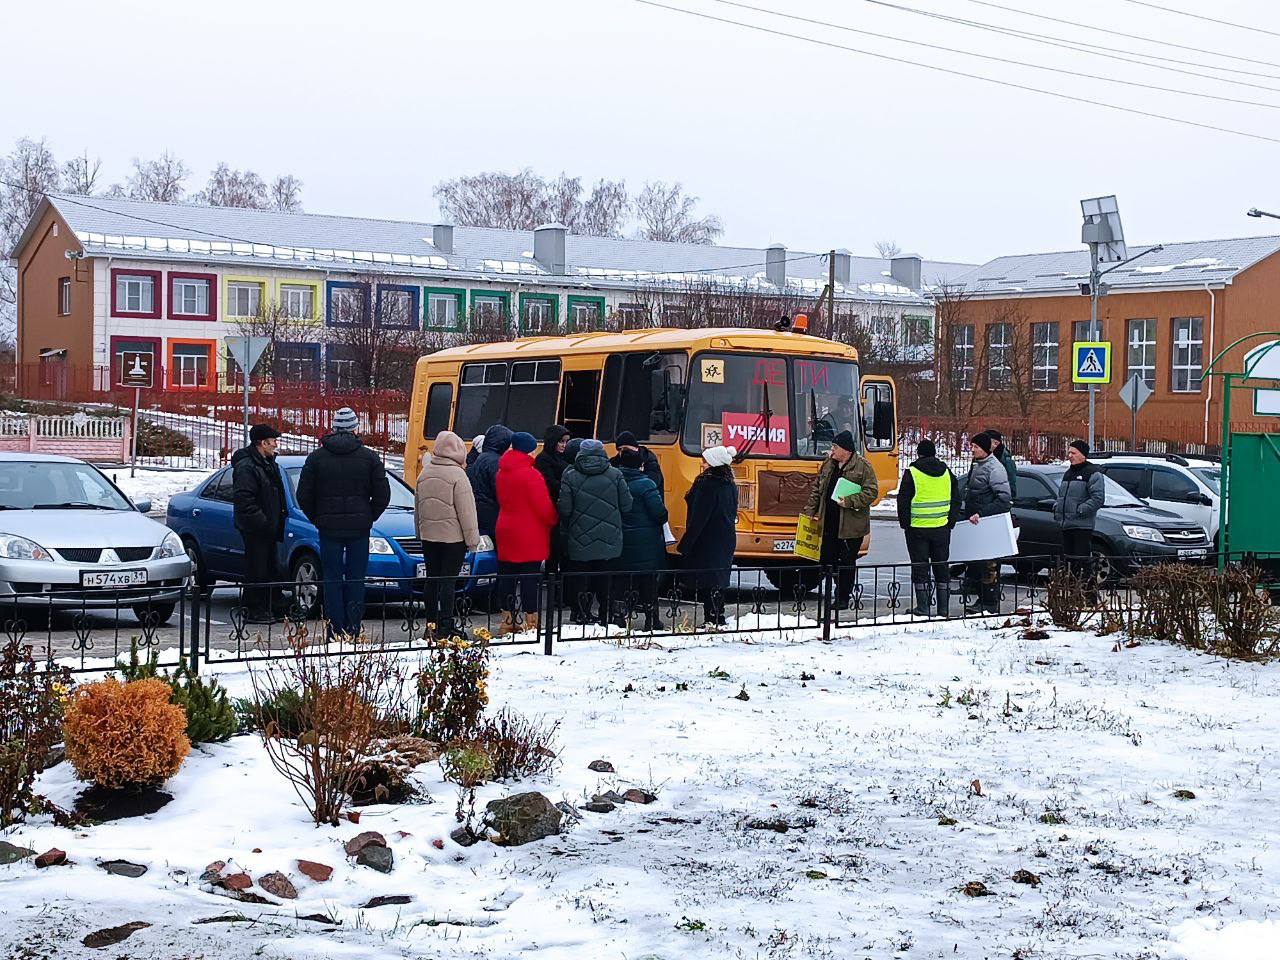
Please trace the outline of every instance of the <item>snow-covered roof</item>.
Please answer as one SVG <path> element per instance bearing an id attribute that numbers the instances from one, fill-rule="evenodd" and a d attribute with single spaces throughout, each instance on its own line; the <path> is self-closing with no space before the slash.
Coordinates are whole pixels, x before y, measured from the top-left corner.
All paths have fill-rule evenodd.
<path id="1" fill-rule="evenodd" d="M 1149 253 L 1106 274 L 1104 281 L 1115 291 L 1130 289 L 1185 287 L 1202 288 L 1206 282 L 1219 286 L 1229 283 L 1235 275 L 1280 250 L 1280 236 L 1167 243 L 1162 251 Z M 974 296 L 991 296 L 1078 292 L 1080 283 L 1088 279 L 1090 262 L 1087 247 L 1075 250 L 999 257 L 956 278 L 955 283 Z M 1128 252 L 1132 257 L 1151 247 L 1129 245 Z"/>
<path id="2" fill-rule="evenodd" d="M 376 272 L 422 276 L 457 274 L 551 280 L 594 288 L 622 288 L 656 284 L 682 285 L 694 280 L 747 290 L 818 296 L 827 280 L 826 252 L 786 251 L 787 290 L 781 291 L 766 279 L 766 248 L 708 245 L 566 235 L 566 275 L 551 274 L 534 259 L 534 231 L 455 226 L 451 251 L 438 249 L 433 242 L 433 223 L 227 208 L 50 194 L 48 200 L 74 231 L 89 255 L 234 264 L 256 263 L 335 272 Z M 928 289 L 974 269 L 972 264 L 923 260 L 921 272 L 922 290 L 913 290 L 892 278 L 888 259 L 852 256 L 850 283 L 838 285 L 837 296 L 843 299 L 866 299 L 925 304 Z"/>

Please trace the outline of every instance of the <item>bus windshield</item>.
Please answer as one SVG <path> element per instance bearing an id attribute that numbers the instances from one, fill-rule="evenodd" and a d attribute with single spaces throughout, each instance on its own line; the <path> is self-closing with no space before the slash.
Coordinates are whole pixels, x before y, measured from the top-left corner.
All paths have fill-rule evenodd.
<path id="1" fill-rule="evenodd" d="M 752 457 L 821 459 L 829 452 L 833 436 L 845 429 L 859 435 L 856 362 L 821 358 L 785 357 L 743 354 L 704 353 L 697 355 L 690 370 L 683 447 L 686 452 L 697 455 L 705 448 L 722 444 L 732 446 Z"/>

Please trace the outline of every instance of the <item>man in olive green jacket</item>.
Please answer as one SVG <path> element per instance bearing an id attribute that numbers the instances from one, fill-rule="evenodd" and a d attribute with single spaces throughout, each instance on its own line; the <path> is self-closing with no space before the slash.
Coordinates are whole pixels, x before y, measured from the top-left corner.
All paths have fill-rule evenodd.
<path id="1" fill-rule="evenodd" d="M 856 577 L 856 563 L 863 541 L 870 533 L 870 508 L 878 494 L 878 484 L 874 470 L 867 460 L 857 452 L 855 441 L 850 431 L 843 431 L 834 438 L 829 457 L 823 464 L 810 491 L 805 514 L 816 519 L 822 532 L 821 564 L 837 568 L 836 601 L 839 609 L 847 608 L 852 598 Z M 861 491 L 843 497 L 838 504 L 831 499 L 840 478 L 861 486 Z"/>

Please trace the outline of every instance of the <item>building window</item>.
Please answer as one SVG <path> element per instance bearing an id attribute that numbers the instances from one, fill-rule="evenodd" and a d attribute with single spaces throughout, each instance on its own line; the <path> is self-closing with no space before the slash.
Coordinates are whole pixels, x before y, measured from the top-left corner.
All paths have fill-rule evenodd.
<path id="1" fill-rule="evenodd" d="M 1173 319 L 1172 390 L 1176 392 L 1199 392 L 1201 388 L 1203 368 L 1203 320 L 1198 317 L 1179 317 Z"/>
<path id="2" fill-rule="evenodd" d="M 457 332 L 461 330 L 465 316 L 465 290 L 453 288 L 428 288 L 424 291 L 426 298 L 425 323 L 427 329 L 445 332 Z"/>
<path id="3" fill-rule="evenodd" d="M 317 383 L 320 379 L 320 345 L 316 343 L 276 343 L 273 348 L 273 375 L 277 382 L 292 383 Z"/>
<path id="4" fill-rule="evenodd" d="M 930 346 L 932 338 L 932 318 L 927 316 L 907 315 L 904 319 L 905 343 L 908 348 L 920 348 Z"/>
<path id="5" fill-rule="evenodd" d="M 618 304 L 617 313 L 622 328 L 632 328 L 648 326 L 650 321 L 650 310 L 645 304 Z"/>
<path id="6" fill-rule="evenodd" d="M 210 348 L 208 344 L 173 343 L 171 347 L 170 385 L 180 389 L 203 388 L 209 386 Z"/>
<path id="7" fill-rule="evenodd" d="M 160 355 L 161 341 L 157 338 L 136 338 L 113 336 L 110 341 L 111 358 L 113 378 L 111 382 L 115 385 L 122 383 L 124 372 L 124 353 L 151 353 L 151 367 L 154 380 L 153 385 L 159 387 L 163 385 L 160 369 Z"/>
<path id="8" fill-rule="evenodd" d="M 158 286 L 160 273 L 152 271 L 127 271 L 113 270 L 114 292 L 114 314 L 156 319 L 160 317 Z"/>
<path id="9" fill-rule="evenodd" d="M 1012 377 L 1011 359 L 1013 327 L 1011 323 L 995 323 L 987 326 L 986 331 L 987 356 L 986 360 L 987 388 L 993 391 L 1001 391 L 1010 389 Z"/>
<path id="10" fill-rule="evenodd" d="M 1156 319 L 1132 319 L 1127 321 L 1127 356 L 1126 369 L 1129 375 L 1136 374 L 1142 377 L 1148 387 L 1155 389 L 1156 371 Z"/>
<path id="11" fill-rule="evenodd" d="M 692 311 L 690 307 L 685 305 L 663 305 L 662 310 L 662 318 L 664 325 L 675 327 L 688 327 L 692 319 Z"/>
<path id="12" fill-rule="evenodd" d="M 340 391 L 358 390 L 367 387 L 367 382 L 362 384 L 355 355 L 351 348 L 338 344 L 330 344 L 326 351 L 326 380 L 330 388 Z"/>
<path id="13" fill-rule="evenodd" d="M 419 294 L 418 287 L 385 285 L 379 285 L 377 296 L 377 325 L 381 328 L 417 329 L 419 325 L 418 310 Z"/>
<path id="14" fill-rule="evenodd" d="M 71 312 L 71 277 L 61 277 L 58 282 L 58 314 L 61 316 L 68 316 Z"/>
<path id="15" fill-rule="evenodd" d="M 570 295 L 567 300 L 568 322 L 568 328 L 572 331 L 587 331 L 600 329 L 603 324 L 605 312 L 605 299 L 601 297 L 593 297 Z"/>
<path id="16" fill-rule="evenodd" d="M 975 383 L 975 326 L 971 324 L 956 325 L 952 331 L 952 383 L 956 389 L 968 391 L 974 389 Z"/>
<path id="17" fill-rule="evenodd" d="M 203 279 L 175 278 L 173 281 L 171 306 L 174 316 L 190 316 L 194 315 L 205 316 L 209 315 L 209 282 Z"/>
<path id="18" fill-rule="evenodd" d="M 527 335 L 543 335 L 558 332 L 558 294 L 521 294 L 519 299 L 520 319 L 520 333 Z"/>
<path id="19" fill-rule="evenodd" d="M 297 284 L 281 283 L 279 290 L 279 300 L 283 315 L 291 319 L 304 320 L 316 320 L 315 306 L 316 294 L 315 287 L 309 284 Z"/>
<path id="20" fill-rule="evenodd" d="M 1032 324 L 1033 349 L 1032 366 L 1032 389 L 1038 391 L 1056 391 L 1058 387 L 1059 328 L 1057 321 Z"/>
<path id="21" fill-rule="evenodd" d="M 328 302 L 327 307 L 328 325 L 333 326 L 367 326 L 369 321 L 370 294 L 368 285 L 360 282 L 330 281 L 327 285 Z"/>
<path id="22" fill-rule="evenodd" d="M 473 317 L 476 322 L 492 324 L 504 324 L 510 313 L 509 294 L 504 292 L 492 292 L 472 291 L 471 308 Z"/>
<path id="23" fill-rule="evenodd" d="M 261 307 L 263 284 L 256 282 L 227 282 L 227 304 L 226 311 L 228 317 L 245 319 L 259 317 L 261 313 Z"/>
<path id="24" fill-rule="evenodd" d="M 1093 337 L 1090 331 L 1090 321 L 1073 321 L 1072 326 L 1072 342 L 1071 363 L 1075 364 L 1075 356 L 1074 343 L 1081 342 L 1093 342 Z M 1076 392 L 1087 392 L 1090 384 L 1074 382 L 1073 376 L 1072 390 Z M 1102 323 L 1100 319 L 1097 327 L 1101 331 Z"/>

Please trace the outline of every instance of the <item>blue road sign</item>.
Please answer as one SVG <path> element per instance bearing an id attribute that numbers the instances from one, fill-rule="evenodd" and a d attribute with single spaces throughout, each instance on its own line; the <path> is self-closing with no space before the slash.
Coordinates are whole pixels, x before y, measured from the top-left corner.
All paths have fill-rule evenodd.
<path id="1" fill-rule="evenodd" d="M 1073 342 L 1073 383 L 1104 385 L 1111 383 L 1111 342 Z"/>

